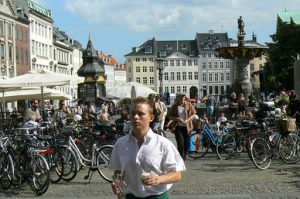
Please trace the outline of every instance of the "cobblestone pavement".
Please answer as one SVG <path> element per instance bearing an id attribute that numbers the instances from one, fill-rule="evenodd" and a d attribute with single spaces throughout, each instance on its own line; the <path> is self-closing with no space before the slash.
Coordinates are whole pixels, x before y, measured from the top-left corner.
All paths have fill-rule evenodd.
<path id="1" fill-rule="evenodd" d="M 258 170 L 250 160 L 245 153 L 230 160 L 222 161 L 217 159 L 215 154 L 211 152 L 202 159 L 194 160 L 187 158 L 186 163 L 187 170 L 183 175 L 183 180 L 172 187 L 169 193 L 171 199 L 192 199 L 225 198 L 244 198 L 248 199 L 257 198 L 267 199 L 272 198 L 300 198 L 300 163 L 291 165 L 282 164 L 280 160 L 275 160 L 269 169 L 265 170 Z M 91 182 L 87 183 L 83 178 L 87 171 L 83 169 L 72 182 L 61 182 L 57 184 L 51 184 L 48 191 L 39 198 L 93 198 L 104 199 L 117 198 L 111 194 L 110 184 L 106 182 L 95 172 Z M 31 198 L 35 196 L 28 186 L 24 186 L 13 190 L 6 191 L 0 190 L 0 198 Z M 169 138 L 174 141 L 173 135 L 168 134 Z"/>

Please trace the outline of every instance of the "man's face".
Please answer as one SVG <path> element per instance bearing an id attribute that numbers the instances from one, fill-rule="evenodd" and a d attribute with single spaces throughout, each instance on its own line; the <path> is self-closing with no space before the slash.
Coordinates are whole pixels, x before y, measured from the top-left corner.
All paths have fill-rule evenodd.
<path id="1" fill-rule="evenodd" d="M 144 129 L 149 127 L 149 123 L 153 120 L 154 116 L 151 114 L 150 113 L 150 108 L 147 104 L 143 104 L 141 103 L 133 106 L 130 117 L 132 124 L 133 131 L 143 130 Z"/>
<path id="2" fill-rule="evenodd" d="M 32 108 L 36 109 L 38 106 L 38 101 L 33 101 L 32 104 Z"/>
<path id="3" fill-rule="evenodd" d="M 179 104 L 182 105 L 184 104 L 185 100 L 185 96 L 179 96 L 178 99 Z"/>

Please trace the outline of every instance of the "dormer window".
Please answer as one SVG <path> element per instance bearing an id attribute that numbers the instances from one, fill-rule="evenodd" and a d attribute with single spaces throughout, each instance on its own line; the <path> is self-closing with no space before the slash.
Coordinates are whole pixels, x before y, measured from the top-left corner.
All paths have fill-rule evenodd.
<path id="1" fill-rule="evenodd" d="M 145 53 L 152 53 L 152 47 L 150 46 L 145 46 Z"/>
<path id="2" fill-rule="evenodd" d="M 166 50 L 172 50 L 172 46 L 167 44 L 165 47 Z"/>
<path id="3" fill-rule="evenodd" d="M 166 57 L 166 51 L 160 51 L 159 54 L 160 57 Z"/>
<path id="4" fill-rule="evenodd" d="M 181 44 L 181 48 L 182 50 L 186 50 L 187 48 L 185 44 Z"/>

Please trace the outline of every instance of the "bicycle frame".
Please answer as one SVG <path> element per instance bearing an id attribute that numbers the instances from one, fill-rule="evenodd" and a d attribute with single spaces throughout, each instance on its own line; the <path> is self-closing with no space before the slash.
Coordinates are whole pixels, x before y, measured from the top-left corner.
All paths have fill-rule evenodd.
<path id="1" fill-rule="evenodd" d="M 97 166 L 96 159 L 96 151 L 100 150 L 99 149 L 95 143 L 93 144 L 92 151 L 92 159 L 90 160 L 85 158 L 80 151 L 76 144 L 74 140 L 70 135 L 69 137 L 69 146 L 72 151 L 77 155 L 78 160 L 82 165 L 86 167 L 93 168 L 96 166 Z M 89 164 L 90 162 L 90 166 Z"/>
<path id="2" fill-rule="evenodd" d="M 215 136 L 213 131 L 206 122 L 201 132 L 201 134 L 204 133 L 207 135 L 208 135 L 209 138 L 213 145 L 217 145 L 217 140 L 218 140 Z M 229 132 L 228 131 L 228 124 L 227 124 L 225 125 L 224 126 L 222 129 L 221 134 L 222 137 L 225 133 Z"/>

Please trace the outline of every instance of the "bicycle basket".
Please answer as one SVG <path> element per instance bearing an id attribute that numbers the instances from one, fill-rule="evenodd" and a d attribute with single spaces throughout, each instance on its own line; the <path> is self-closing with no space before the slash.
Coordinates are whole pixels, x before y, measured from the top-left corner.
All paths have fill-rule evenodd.
<path id="1" fill-rule="evenodd" d="M 297 132 L 296 131 L 296 119 L 292 118 L 286 118 L 279 121 L 280 132 L 284 134 L 293 133 Z"/>

